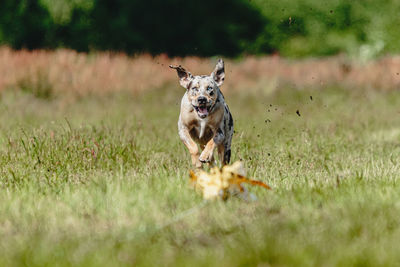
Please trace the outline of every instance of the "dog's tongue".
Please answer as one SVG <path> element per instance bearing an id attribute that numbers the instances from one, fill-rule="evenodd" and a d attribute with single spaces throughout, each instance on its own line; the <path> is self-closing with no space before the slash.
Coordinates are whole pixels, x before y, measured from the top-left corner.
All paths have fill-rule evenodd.
<path id="1" fill-rule="evenodd" d="M 198 111 L 201 115 L 207 115 L 208 113 L 208 111 L 206 107 L 200 107 L 199 106 Z"/>

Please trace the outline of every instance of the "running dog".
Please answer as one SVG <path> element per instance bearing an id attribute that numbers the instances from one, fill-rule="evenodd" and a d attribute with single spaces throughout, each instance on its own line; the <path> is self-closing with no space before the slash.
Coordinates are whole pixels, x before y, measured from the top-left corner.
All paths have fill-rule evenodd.
<path id="1" fill-rule="evenodd" d="M 169 67 L 176 70 L 179 78 L 180 84 L 186 91 L 182 99 L 179 119 L 178 124 L 179 136 L 188 149 L 191 155 L 192 164 L 197 168 L 201 168 L 203 163 L 214 163 L 214 151 L 217 147 L 219 160 L 224 166 L 230 162 L 231 152 L 231 142 L 234 130 L 233 127 L 233 119 L 222 93 L 219 87 L 223 84 L 225 77 L 224 63 L 222 59 L 219 59 L 213 72 L 209 75 L 194 76 L 188 71 L 180 66 L 174 66 L 170 65 Z M 200 153 L 197 143 L 203 151 Z"/>

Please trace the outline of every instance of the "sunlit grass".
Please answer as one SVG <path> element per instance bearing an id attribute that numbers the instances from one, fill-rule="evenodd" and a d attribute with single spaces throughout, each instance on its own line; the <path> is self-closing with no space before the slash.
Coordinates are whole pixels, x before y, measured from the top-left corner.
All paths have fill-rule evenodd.
<path id="1" fill-rule="evenodd" d="M 189 154 L 178 138 L 176 126 L 182 89 L 176 85 L 136 95 L 118 93 L 107 96 L 94 96 L 68 102 L 59 97 L 49 99 L 35 98 L 31 93 L 8 91 L 2 93 L 0 105 L 0 264 L 5 266 L 16 265 L 40 266 L 137 265 L 198 265 L 211 266 L 263 265 L 370 265 L 395 265 L 399 260 L 397 245 L 400 238 L 399 216 L 400 208 L 399 186 L 400 124 L 398 117 L 400 98 L 397 92 L 386 93 L 364 90 L 327 89 L 322 91 L 298 91 L 287 89 L 271 93 L 246 91 L 225 95 L 235 120 L 235 133 L 233 141 L 233 161 L 243 159 L 250 178 L 262 180 L 273 186 L 273 192 L 258 188 L 249 188 L 259 199 L 253 203 L 236 200 L 206 203 L 188 186 Z"/>

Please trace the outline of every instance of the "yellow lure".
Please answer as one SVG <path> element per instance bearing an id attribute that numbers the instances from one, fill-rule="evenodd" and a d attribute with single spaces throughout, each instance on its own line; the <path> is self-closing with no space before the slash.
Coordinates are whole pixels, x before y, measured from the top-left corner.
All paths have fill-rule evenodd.
<path id="1" fill-rule="evenodd" d="M 260 181 L 249 179 L 245 177 L 246 173 L 242 161 L 237 161 L 231 165 L 226 165 L 222 168 L 214 167 L 208 172 L 202 170 L 190 171 L 190 177 L 192 184 L 196 190 L 202 193 L 204 199 L 206 200 L 219 198 L 226 199 L 232 195 L 238 195 L 247 198 L 247 190 L 241 185 L 244 183 L 261 186 L 267 189 L 271 190 L 271 187 Z"/>

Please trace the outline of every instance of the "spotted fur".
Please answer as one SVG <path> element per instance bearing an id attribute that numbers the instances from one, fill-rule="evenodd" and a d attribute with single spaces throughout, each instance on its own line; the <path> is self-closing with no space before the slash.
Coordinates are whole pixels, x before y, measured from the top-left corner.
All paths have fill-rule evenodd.
<path id="1" fill-rule="evenodd" d="M 214 163 L 214 152 L 217 147 L 220 162 L 224 165 L 230 163 L 231 151 L 231 142 L 234 131 L 233 123 L 233 119 L 222 93 L 219 87 L 223 84 L 225 77 L 224 62 L 219 59 L 213 72 L 209 75 L 194 76 L 189 72 L 180 66 L 169 66 L 177 71 L 180 83 L 186 90 L 181 102 L 181 109 L 178 124 L 179 137 L 188 148 L 192 158 L 192 163 L 197 167 L 201 167 L 203 163 Z M 199 145 L 202 151 L 200 154 Z"/>

